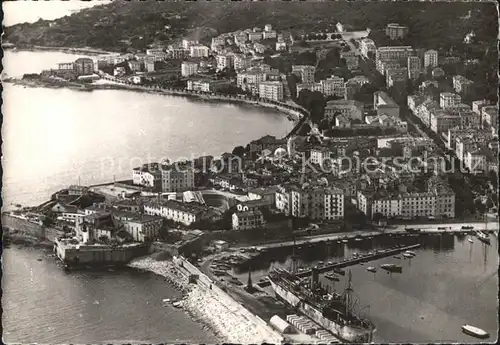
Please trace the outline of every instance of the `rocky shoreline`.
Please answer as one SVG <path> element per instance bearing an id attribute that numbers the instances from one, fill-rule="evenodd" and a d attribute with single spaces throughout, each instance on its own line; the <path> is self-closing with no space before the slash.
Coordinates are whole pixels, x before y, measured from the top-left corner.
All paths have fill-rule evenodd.
<path id="1" fill-rule="evenodd" d="M 222 301 L 215 291 L 209 289 L 205 290 L 195 284 L 189 284 L 187 274 L 182 272 L 176 264 L 171 261 L 157 261 L 150 257 L 144 257 L 132 261 L 128 266 L 145 271 L 149 271 L 164 277 L 178 289 L 183 292 L 183 297 L 181 301 L 182 306 L 187 313 L 195 320 L 201 323 L 208 329 L 218 338 L 227 343 L 253 344 L 269 342 L 266 338 L 267 333 L 258 324 L 257 326 L 238 312 L 230 303 Z"/>

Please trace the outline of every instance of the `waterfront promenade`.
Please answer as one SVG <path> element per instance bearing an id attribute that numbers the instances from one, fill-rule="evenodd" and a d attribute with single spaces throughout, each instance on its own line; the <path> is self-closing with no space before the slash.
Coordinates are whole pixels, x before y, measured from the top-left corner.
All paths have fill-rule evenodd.
<path id="1" fill-rule="evenodd" d="M 294 241 L 293 240 L 254 246 L 260 250 L 284 247 L 288 247 L 296 245 L 348 239 L 356 237 L 366 237 L 375 236 L 383 234 L 395 234 L 408 233 L 405 229 L 406 225 L 399 225 L 394 228 L 387 228 L 376 231 L 367 231 L 361 230 L 357 231 L 343 232 L 303 237 Z M 475 230 L 490 231 L 498 231 L 499 227 L 499 222 L 491 222 L 486 225 L 484 222 L 476 222 L 474 223 L 461 223 L 425 224 L 412 224 L 411 227 L 420 229 L 422 233 L 445 233 L 461 231 L 471 231 L 469 230 L 463 230 L 461 226 L 473 226 Z"/>

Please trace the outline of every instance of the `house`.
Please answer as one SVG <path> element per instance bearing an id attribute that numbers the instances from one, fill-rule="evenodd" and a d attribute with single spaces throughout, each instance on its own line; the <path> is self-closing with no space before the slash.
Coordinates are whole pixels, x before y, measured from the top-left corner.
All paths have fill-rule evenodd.
<path id="1" fill-rule="evenodd" d="M 140 61 L 134 60 L 130 60 L 128 63 L 129 69 L 130 67 L 131 72 L 135 73 L 136 72 L 140 72 L 142 69 L 142 65 L 143 65 Z"/>
<path id="2" fill-rule="evenodd" d="M 158 216 L 146 215 L 139 215 L 133 219 L 126 221 L 124 225 L 125 230 L 131 235 L 134 241 L 141 242 L 151 242 L 157 238 L 160 230 L 163 225 L 163 218 Z"/>
<path id="3" fill-rule="evenodd" d="M 57 213 L 77 213 L 78 211 L 78 207 L 73 205 L 66 204 L 60 203 L 62 202 L 57 202 L 51 209 L 52 212 Z"/>
<path id="4" fill-rule="evenodd" d="M 265 225 L 264 217 L 260 210 L 255 210 L 251 211 L 246 207 L 239 207 L 237 212 L 233 213 L 232 218 L 232 228 L 235 230 L 245 230 L 259 228 Z"/>

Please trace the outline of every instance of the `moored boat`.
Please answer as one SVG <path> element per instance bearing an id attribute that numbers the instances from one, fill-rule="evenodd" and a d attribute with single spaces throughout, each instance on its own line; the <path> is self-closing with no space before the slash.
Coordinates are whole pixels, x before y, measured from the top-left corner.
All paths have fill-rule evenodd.
<path id="1" fill-rule="evenodd" d="M 329 274 L 325 274 L 325 278 L 329 279 L 330 280 L 336 281 L 340 281 L 339 277 L 338 277 L 335 275 L 331 273 L 327 273 Z"/>
<path id="2" fill-rule="evenodd" d="M 473 240 L 469 237 L 467 238 L 468 242 L 473 243 Z"/>
<path id="3" fill-rule="evenodd" d="M 366 270 L 371 272 L 374 273 L 378 270 L 374 267 L 370 266 L 371 267 L 367 267 Z"/>
<path id="4" fill-rule="evenodd" d="M 477 327 L 469 325 L 463 325 L 462 327 L 462 331 L 467 334 L 471 335 L 475 337 L 481 338 L 485 338 L 489 337 L 489 333 Z"/>
<path id="5" fill-rule="evenodd" d="M 387 270 L 389 272 L 393 272 L 402 273 L 402 266 L 394 264 L 384 264 L 380 266 L 382 267 L 380 268 Z"/>
<path id="6" fill-rule="evenodd" d="M 341 270 L 343 269 L 337 268 L 332 271 L 335 273 L 343 276 L 345 275 L 345 271 Z"/>

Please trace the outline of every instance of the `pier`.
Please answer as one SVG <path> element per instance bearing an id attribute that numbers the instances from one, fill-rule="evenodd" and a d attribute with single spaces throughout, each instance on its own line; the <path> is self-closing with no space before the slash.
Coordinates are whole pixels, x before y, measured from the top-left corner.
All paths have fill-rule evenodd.
<path id="1" fill-rule="evenodd" d="M 415 245 L 403 246 L 386 250 L 382 252 L 380 251 L 370 255 L 362 255 L 329 265 L 320 266 L 316 267 L 320 272 L 327 272 L 336 269 L 344 268 L 350 266 L 357 264 L 361 262 L 366 262 L 398 254 L 407 250 L 419 248 L 421 244 L 413 244 Z M 296 273 L 297 277 L 305 277 L 311 275 L 311 269 Z"/>

